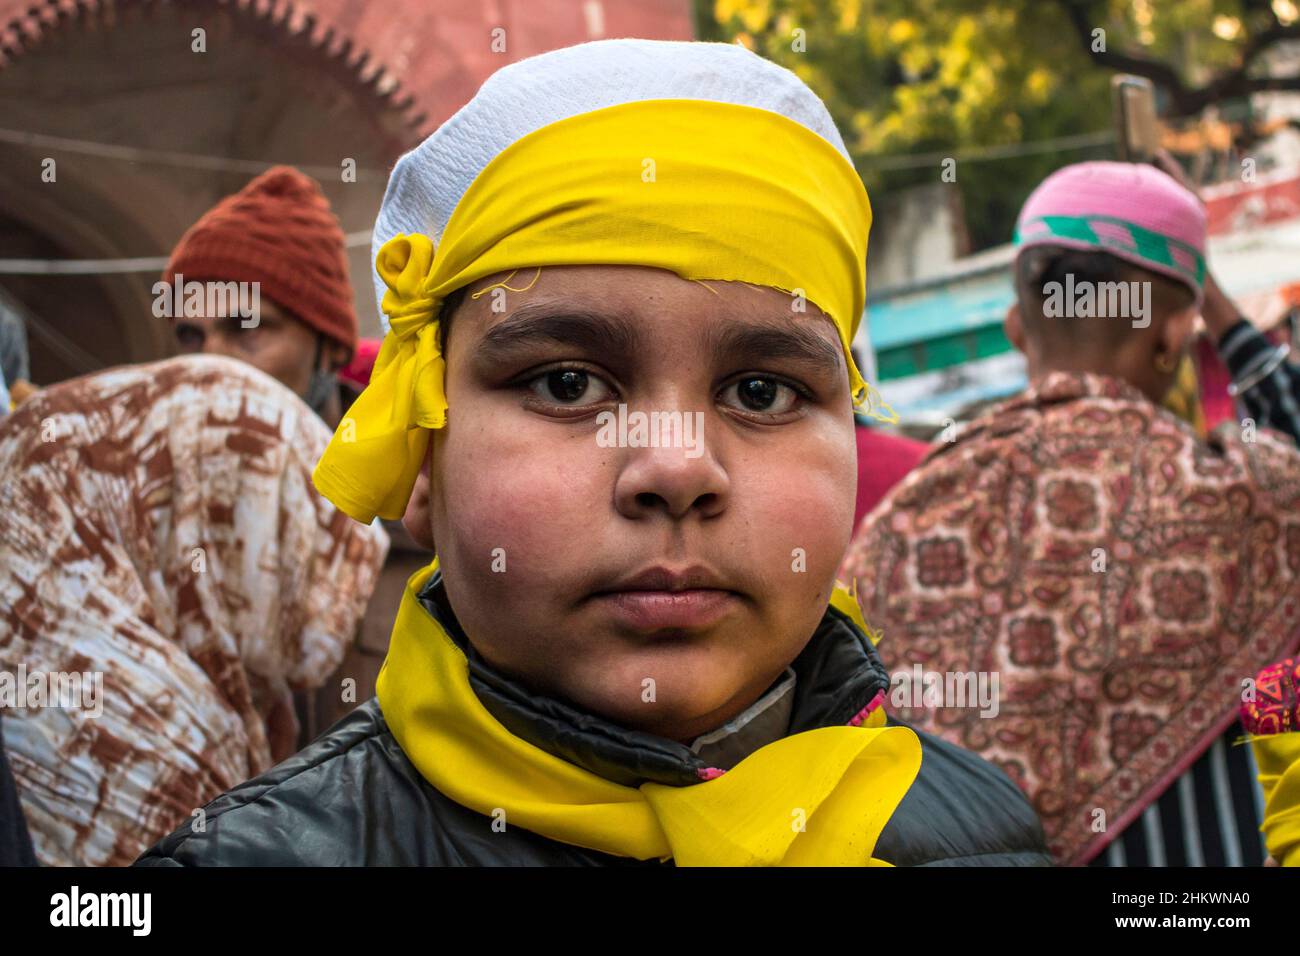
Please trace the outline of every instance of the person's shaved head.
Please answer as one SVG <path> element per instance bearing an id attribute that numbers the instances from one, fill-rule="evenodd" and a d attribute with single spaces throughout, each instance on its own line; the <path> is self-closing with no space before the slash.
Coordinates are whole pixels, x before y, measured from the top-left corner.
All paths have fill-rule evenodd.
<path id="1" fill-rule="evenodd" d="M 1195 304 L 1192 291 L 1184 284 L 1100 251 L 1036 245 L 1021 252 L 1015 268 L 1016 294 L 1025 334 L 1045 355 L 1112 352 L 1116 346 L 1146 328 L 1145 320 L 1150 317 L 1152 327 Z M 1051 307 L 1062 301 L 1067 290 L 1091 289 L 1095 301 L 1097 291 L 1121 283 L 1131 288 L 1133 283 L 1147 284 L 1140 302 L 1150 315 L 1139 314 L 1137 297 L 1128 298 L 1128 313 L 1119 315 L 1063 315 Z M 1053 294 L 1063 297 L 1053 303 Z"/>
<path id="2" fill-rule="evenodd" d="M 1196 298 L 1190 286 L 1100 250 L 1084 250 L 1043 244 L 1021 249 L 1014 266 L 1016 300 L 1004 324 L 1011 342 L 1026 355 L 1031 379 L 1054 370 L 1085 372 L 1125 379 L 1157 403 L 1172 385 L 1191 336 Z"/>

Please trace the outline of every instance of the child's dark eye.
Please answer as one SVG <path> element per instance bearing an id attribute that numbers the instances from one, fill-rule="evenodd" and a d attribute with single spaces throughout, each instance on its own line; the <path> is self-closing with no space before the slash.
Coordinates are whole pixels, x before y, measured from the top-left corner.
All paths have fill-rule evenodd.
<path id="1" fill-rule="evenodd" d="M 776 379 L 759 376 L 750 376 L 741 379 L 723 389 L 721 394 L 725 399 L 734 392 L 737 400 L 728 403 L 745 411 L 779 414 L 791 411 L 800 398 L 799 393 L 792 387 Z"/>
<path id="2" fill-rule="evenodd" d="M 612 390 L 599 378 L 581 369 L 569 368 L 549 371 L 538 376 L 529 383 L 529 388 L 542 399 L 563 405 L 595 404 L 607 400 Z"/>

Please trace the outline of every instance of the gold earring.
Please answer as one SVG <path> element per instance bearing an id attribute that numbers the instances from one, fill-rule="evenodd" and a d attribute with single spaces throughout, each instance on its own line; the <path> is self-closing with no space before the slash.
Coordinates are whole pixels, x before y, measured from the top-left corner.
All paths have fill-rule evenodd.
<path id="1" fill-rule="evenodd" d="M 1166 374 L 1174 372 L 1178 366 L 1178 359 L 1164 353 L 1160 353 L 1154 360 L 1155 368 L 1159 371 Z"/>

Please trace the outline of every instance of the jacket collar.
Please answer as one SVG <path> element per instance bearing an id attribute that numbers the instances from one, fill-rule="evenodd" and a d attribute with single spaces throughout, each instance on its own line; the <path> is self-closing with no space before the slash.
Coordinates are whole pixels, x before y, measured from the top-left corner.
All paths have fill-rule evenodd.
<path id="1" fill-rule="evenodd" d="M 678 787 L 710 779 L 720 773 L 684 744 L 618 725 L 558 699 L 541 696 L 490 667 L 475 651 L 452 611 L 439 569 L 417 595 L 422 606 L 439 622 L 468 658 L 470 686 L 488 711 L 510 732 L 544 750 L 617 784 L 635 787 L 648 781 Z M 890 679 L 871 641 L 848 617 L 829 606 L 807 646 L 790 665 L 796 675 L 789 734 L 850 723 L 872 706 L 878 696 L 887 692 Z"/>

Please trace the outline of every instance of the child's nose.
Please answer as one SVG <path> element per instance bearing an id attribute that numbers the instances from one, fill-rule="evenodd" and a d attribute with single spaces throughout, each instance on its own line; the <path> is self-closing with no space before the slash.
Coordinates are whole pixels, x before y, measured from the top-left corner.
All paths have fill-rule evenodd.
<path id="1" fill-rule="evenodd" d="M 678 521 L 694 513 L 701 518 L 714 517 L 726 509 L 729 498 L 730 482 L 727 472 L 704 445 L 699 454 L 692 454 L 689 449 L 669 447 L 628 448 L 623 452 L 627 456 L 615 484 L 615 506 L 624 517 L 641 520 L 661 513 Z"/>

